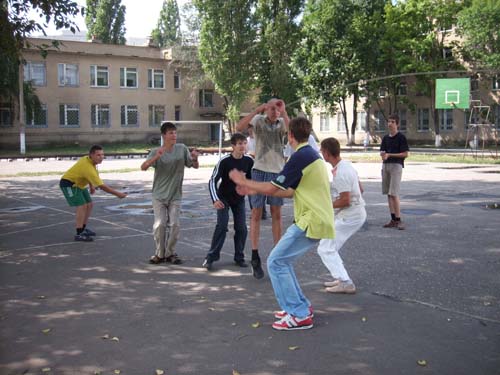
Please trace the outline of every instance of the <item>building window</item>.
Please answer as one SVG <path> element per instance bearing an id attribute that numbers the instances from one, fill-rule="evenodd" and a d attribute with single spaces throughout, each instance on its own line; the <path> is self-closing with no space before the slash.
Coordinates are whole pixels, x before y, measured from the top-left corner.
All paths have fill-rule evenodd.
<path id="1" fill-rule="evenodd" d="M 103 66 L 91 65 L 90 67 L 91 83 L 90 83 L 92 87 L 108 87 L 109 85 L 109 73 L 108 68 L 107 66 Z"/>
<path id="2" fill-rule="evenodd" d="M 181 121 L 181 106 L 175 106 L 175 121 Z"/>
<path id="3" fill-rule="evenodd" d="M 470 90 L 471 92 L 480 90 L 479 89 L 479 79 L 476 77 L 471 77 L 470 80 Z"/>
<path id="4" fill-rule="evenodd" d="M 464 111 L 464 128 L 465 130 L 469 129 L 469 125 L 472 124 L 479 124 L 480 122 L 480 116 L 479 111 L 474 111 L 473 109 L 472 113 L 469 109 L 465 110 Z"/>
<path id="5" fill-rule="evenodd" d="M 320 112 L 320 132 L 329 132 L 330 130 L 329 117 L 327 113 L 326 112 L 322 112 L 321 114 Z"/>
<path id="6" fill-rule="evenodd" d="M 27 127 L 36 128 L 38 127 L 43 128 L 47 127 L 47 108 L 46 104 L 41 104 L 39 108 L 34 109 L 31 111 L 26 111 L 26 125 Z"/>
<path id="7" fill-rule="evenodd" d="M 175 70 L 174 73 L 174 89 L 179 90 L 181 89 L 181 75 L 179 71 L 177 70 Z"/>
<path id="8" fill-rule="evenodd" d="M 386 132 L 387 127 L 386 120 L 384 116 L 382 111 L 375 111 L 374 115 L 375 119 L 375 131 L 378 132 Z"/>
<path id="9" fill-rule="evenodd" d="M 148 69 L 148 88 L 159 89 L 164 89 L 164 81 L 165 79 L 164 70 L 158 69 Z"/>
<path id="10" fill-rule="evenodd" d="M 79 69 L 77 64 L 72 64 L 58 63 L 58 80 L 59 86 L 72 86 L 74 87 L 79 85 Z"/>
<path id="11" fill-rule="evenodd" d="M 79 127 L 79 104 L 60 104 L 59 108 L 60 126 L 63 127 Z"/>
<path id="12" fill-rule="evenodd" d="M 444 47 L 442 51 L 442 56 L 444 60 L 452 60 L 453 58 L 453 53 L 452 48 L 448 47 Z"/>
<path id="13" fill-rule="evenodd" d="M 405 132 L 407 129 L 407 111 L 406 109 L 402 109 L 398 111 L 399 121 L 399 130 L 403 132 Z"/>
<path id="14" fill-rule="evenodd" d="M 0 103 L 0 126 L 3 127 L 9 127 L 13 126 L 12 115 L 12 109 L 10 104 L 8 103 Z"/>
<path id="15" fill-rule="evenodd" d="M 120 68 L 120 87 L 123 88 L 138 88 L 137 69 L 135 68 L 129 68 L 123 67 L 125 68 Z"/>
<path id="16" fill-rule="evenodd" d="M 386 87 L 380 87 L 379 90 L 379 98 L 384 98 L 388 95 L 388 91 Z"/>
<path id="17" fill-rule="evenodd" d="M 500 106 L 499 104 L 495 104 L 493 108 L 493 114 L 494 118 L 493 119 L 493 123 L 496 129 L 499 130 L 500 130 Z"/>
<path id="18" fill-rule="evenodd" d="M 138 106 L 136 105 L 122 105 L 121 108 L 121 126 L 124 127 L 135 127 L 139 126 L 138 115 Z"/>
<path id="19" fill-rule="evenodd" d="M 361 111 L 357 112 L 357 126 L 356 130 L 366 130 L 366 123 L 367 113 L 364 111 Z"/>
<path id="20" fill-rule="evenodd" d="M 160 105 L 149 105 L 149 126 L 152 127 L 159 127 L 161 124 L 165 119 L 165 107 Z"/>
<path id="21" fill-rule="evenodd" d="M 417 115 L 418 119 L 417 130 L 421 132 L 425 131 L 429 131 L 429 118 L 430 114 L 428 108 L 421 108 L 423 109 L 418 109 L 418 113 Z"/>
<path id="22" fill-rule="evenodd" d="M 345 126 L 345 122 L 344 117 L 342 114 L 342 112 L 337 112 L 336 116 L 337 122 L 337 132 L 344 132 L 346 131 Z"/>
<path id="23" fill-rule="evenodd" d="M 24 68 L 24 81 L 30 81 L 35 86 L 46 86 L 46 68 L 44 63 L 27 62 Z"/>
<path id="24" fill-rule="evenodd" d="M 214 103 L 213 99 L 214 95 L 214 91 L 210 90 L 202 89 L 203 90 L 199 90 L 199 104 L 201 108 L 212 108 L 214 107 Z"/>
<path id="25" fill-rule="evenodd" d="M 91 104 L 91 123 L 92 127 L 97 128 L 103 127 L 104 128 L 110 127 L 111 122 L 110 121 L 110 106 L 107 104 Z"/>
<path id="26" fill-rule="evenodd" d="M 400 83 L 397 88 L 397 95 L 400 96 L 406 96 L 407 94 L 407 84 L 405 83 Z"/>
<path id="27" fill-rule="evenodd" d="M 440 124 L 440 130 L 446 131 L 447 130 L 452 130 L 453 128 L 453 110 L 451 109 L 440 109 L 439 108 L 438 113 Z"/>
<path id="28" fill-rule="evenodd" d="M 497 75 L 493 77 L 492 82 L 492 90 L 500 90 L 500 75 Z"/>

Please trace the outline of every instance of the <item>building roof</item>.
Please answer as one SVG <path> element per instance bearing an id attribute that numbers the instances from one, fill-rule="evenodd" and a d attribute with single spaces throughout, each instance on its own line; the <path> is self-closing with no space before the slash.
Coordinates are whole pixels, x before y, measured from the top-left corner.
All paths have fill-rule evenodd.
<path id="1" fill-rule="evenodd" d="M 106 44 L 101 42 L 91 41 L 84 41 L 64 40 L 56 38 L 28 38 L 27 50 L 34 50 L 38 51 L 40 47 L 45 46 L 48 51 L 56 51 L 60 53 L 96 55 L 143 58 L 149 59 L 172 60 L 172 50 L 169 48 L 161 48 L 150 46 L 134 46 L 128 45 Z M 53 40 L 59 41 L 59 48 L 54 47 L 49 44 Z"/>

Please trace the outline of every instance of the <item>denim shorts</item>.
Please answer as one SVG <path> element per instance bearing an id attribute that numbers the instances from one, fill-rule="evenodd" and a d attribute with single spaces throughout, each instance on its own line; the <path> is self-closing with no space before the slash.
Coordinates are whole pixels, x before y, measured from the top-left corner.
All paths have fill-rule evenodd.
<path id="1" fill-rule="evenodd" d="M 267 196 L 258 194 L 256 195 L 251 195 L 250 198 L 251 208 L 262 208 L 266 203 L 272 206 L 283 206 L 284 203 L 283 198 L 279 197 Z M 257 169 L 252 169 L 252 180 L 262 182 L 269 182 L 275 179 L 278 175 L 278 173 L 265 172 Z"/>

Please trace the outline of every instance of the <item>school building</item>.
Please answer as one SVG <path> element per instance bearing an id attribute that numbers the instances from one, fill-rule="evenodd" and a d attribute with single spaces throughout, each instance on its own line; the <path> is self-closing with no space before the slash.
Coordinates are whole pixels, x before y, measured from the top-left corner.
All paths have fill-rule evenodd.
<path id="1" fill-rule="evenodd" d="M 23 50 L 25 81 L 31 81 L 42 104 L 42 110 L 35 113 L 26 113 L 26 145 L 31 146 L 53 144 L 81 143 L 85 144 L 119 142 L 148 142 L 159 139 L 159 126 L 163 120 L 188 121 L 215 121 L 207 124 L 180 124 L 178 132 L 179 141 L 188 144 L 205 144 L 218 140 L 219 126 L 216 122 L 222 120 L 224 111 L 223 100 L 214 90 L 214 85 L 207 81 L 202 87 L 194 87 L 189 78 L 190 65 L 183 61 L 183 54 L 176 50 L 159 48 L 149 43 L 145 46 L 116 45 L 104 44 L 97 41 L 74 41 L 62 40 L 58 49 L 50 48 L 46 58 L 42 58 L 38 47 L 44 44 L 50 44 L 50 40 L 39 38 L 28 38 L 29 46 Z M 19 144 L 20 131 L 18 111 L 14 103 L 0 102 L 0 146 L 14 147 Z"/>

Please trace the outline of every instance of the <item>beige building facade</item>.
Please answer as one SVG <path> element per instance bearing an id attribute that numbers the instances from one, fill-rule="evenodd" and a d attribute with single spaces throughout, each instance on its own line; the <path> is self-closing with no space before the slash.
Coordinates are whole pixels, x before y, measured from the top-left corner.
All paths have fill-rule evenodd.
<path id="1" fill-rule="evenodd" d="M 180 124 L 178 132 L 179 142 L 190 144 L 206 144 L 218 140 L 218 122 L 223 119 L 223 101 L 210 83 L 203 87 L 192 88 L 187 81 L 188 70 L 172 53 L 172 49 L 162 49 L 152 46 L 111 45 L 93 42 L 61 41 L 58 49 L 50 48 L 47 57 L 43 59 L 37 46 L 48 43 L 47 39 L 30 38 L 29 42 L 31 46 L 23 51 L 23 56 L 26 61 L 24 68 L 24 79 L 31 81 L 42 104 L 42 110 L 36 113 L 26 113 L 26 146 L 77 143 L 86 144 L 120 142 L 148 142 L 159 137 L 159 127 L 162 121 L 215 121 L 207 124 Z M 0 125 L 2 132 L 0 143 L 4 148 L 19 145 L 20 128 L 17 110 L 12 103 L 0 103 Z"/>

